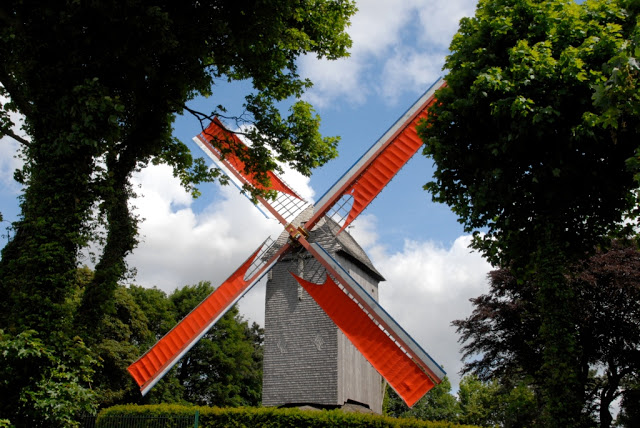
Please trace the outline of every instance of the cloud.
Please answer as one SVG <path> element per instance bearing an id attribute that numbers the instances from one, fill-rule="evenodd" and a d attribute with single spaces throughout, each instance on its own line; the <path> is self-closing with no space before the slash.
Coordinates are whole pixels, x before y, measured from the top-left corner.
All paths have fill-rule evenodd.
<path id="1" fill-rule="evenodd" d="M 16 169 L 21 168 L 23 163 L 17 156 L 19 149 L 19 143 L 10 137 L 0 138 L 0 184 L 2 189 L 2 193 L 14 198 L 20 192 L 21 186 L 14 180 L 13 175 Z"/>
<path id="2" fill-rule="evenodd" d="M 460 18 L 473 15 L 476 0 L 453 0 L 445 2 L 434 0 L 407 0 L 400 2 L 393 0 L 369 0 L 357 2 L 358 11 L 352 18 L 352 24 L 347 30 L 353 42 L 349 58 L 335 61 L 318 60 L 310 55 L 301 59 L 300 66 L 302 75 L 311 79 L 314 85 L 307 95 L 307 100 L 320 107 L 327 106 L 339 98 L 345 98 L 350 105 L 363 105 L 371 96 L 381 96 L 385 102 L 392 104 L 404 93 L 421 93 L 440 76 L 450 41 L 457 30 Z"/>
<path id="3" fill-rule="evenodd" d="M 457 32 L 460 19 L 466 16 L 473 16 L 475 11 L 477 0 L 465 0 L 445 1 L 431 0 L 424 2 L 424 7 L 417 8 L 417 13 L 420 27 L 419 40 L 422 44 L 430 46 L 435 50 L 447 50 L 454 35 Z"/>
<path id="4" fill-rule="evenodd" d="M 128 259 L 129 264 L 137 269 L 138 274 L 135 283 L 146 286 L 156 286 L 168 293 L 177 287 L 208 279 L 215 287 L 226 279 L 260 244 L 268 236 L 279 232 L 281 228 L 277 222 L 268 220 L 233 186 L 221 187 L 219 198 L 198 212 L 194 208 L 194 204 L 189 195 L 172 175 L 170 167 L 165 165 L 147 167 L 134 177 L 134 183 L 140 185 L 143 190 L 141 196 L 133 201 L 138 215 L 144 219 L 140 226 L 141 243 Z"/>
<path id="5" fill-rule="evenodd" d="M 437 79 L 443 75 L 442 69 L 442 62 L 443 54 L 418 51 L 414 49 L 404 47 L 400 47 L 395 50 L 391 56 L 391 60 L 386 62 L 382 71 L 382 81 L 379 91 L 382 97 L 390 104 L 394 104 L 401 94 L 407 92 L 411 92 L 416 88 L 420 88 L 424 93 Z"/>
<path id="6" fill-rule="evenodd" d="M 380 286 L 380 303 L 396 320 L 439 364 L 443 365 L 454 387 L 458 385 L 460 377 L 458 373 L 462 366 L 458 336 L 451 324 L 453 320 L 465 318 L 472 312 L 472 306 L 468 299 L 475 297 L 488 291 L 487 273 L 491 270 L 490 265 L 477 253 L 469 251 L 471 236 L 461 236 L 448 248 L 430 241 L 422 242 L 407 240 L 401 250 L 388 252 L 382 246 L 376 245 L 369 252 L 374 264 L 386 279 Z"/>

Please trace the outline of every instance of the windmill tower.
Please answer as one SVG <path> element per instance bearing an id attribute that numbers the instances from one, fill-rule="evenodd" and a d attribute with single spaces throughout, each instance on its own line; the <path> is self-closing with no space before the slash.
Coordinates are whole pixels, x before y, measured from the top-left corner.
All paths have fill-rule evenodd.
<path id="1" fill-rule="evenodd" d="M 308 405 L 327 408 L 340 407 L 349 404 L 359 405 L 376 413 L 381 413 L 384 394 L 383 379 L 352 344 L 315 301 L 289 273 L 292 269 L 298 276 L 313 282 L 320 283 L 324 281 L 326 270 L 312 255 L 301 248 L 288 254 L 279 261 L 270 272 L 266 288 L 265 317 L 265 330 L 262 404 L 266 406 L 279 406 Z M 309 235 L 309 242 L 319 242 L 377 302 L 378 298 L 378 283 L 384 279 L 371 262 L 364 251 L 347 231 L 339 232 L 340 226 L 328 218 Z"/>
<path id="2" fill-rule="evenodd" d="M 355 268 L 365 268 L 375 278 L 375 270 L 359 247 L 344 230 L 373 200 L 423 144 L 416 131 L 417 123 L 428 116 L 428 108 L 435 103 L 435 91 L 447 84 L 440 78 L 313 206 L 302 198 L 273 172 L 268 173 L 270 186 L 266 189 L 247 171 L 242 159 L 249 149 L 237 136 L 216 119 L 194 140 L 238 186 L 245 186 L 271 191 L 279 196 L 273 201 L 257 196 L 258 205 L 284 226 L 284 231 L 276 241 L 269 238 L 223 283 L 128 369 L 144 396 L 201 337 L 247 292 L 278 263 L 289 267 L 271 274 L 272 278 L 287 275 L 294 280 L 298 306 L 304 307 L 302 289 L 312 298 L 336 327 L 330 335 L 320 328 L 301 332 L 311 336 L 301 338 L 300 347 L 309 347 L 310 343 L 321 351 L 333 348 L 337 363 L 320 372 L 322 376 L 314 377 L 311 363 L 301 368 L 301 375 L 315 381 L 315 386 L 333 382 L 336 387 L 324 399 L 319 391 L 317 399 L 308 401 L 337 406 L 349 400 L 375 407 L 375 398 L 367 398 L 354 390 L 353 385 L 365 385 L 369 376 L 358 374 L 357 353 L 373 367 L 410 407 L 445 377 L 445 372 L 427 353 L 376 301 L 377 293 L 366 291 L 371 285 L 364 272 Z M 295 347 L 288 346 L 285 332 L 299 322 L 293 317 L 280 323 L 281 335 L 275 334 L 275 346 L 282 352 L 297 351 Z M 343 341 L 341 334 L 352 344 L 353 348 L 339 344 Z M 306 360 L 303 356 L 290 362 L 300 364 Z M 296 299 L 288 300 L 285 295 L 282 301 L 296 304 Z M 265 380 L 268 392 L 272 386 Z"/>

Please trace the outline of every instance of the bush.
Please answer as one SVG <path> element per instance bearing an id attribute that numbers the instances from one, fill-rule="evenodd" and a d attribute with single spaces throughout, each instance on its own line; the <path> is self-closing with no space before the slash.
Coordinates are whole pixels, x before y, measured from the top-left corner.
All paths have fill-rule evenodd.
<path id="1" fill-rule="evenodd" d="M 199 411 L 199 428 L 214 428 L 218 427 L 233 428 L 252 428 L 256 427 L 271 428 L 323 428 L 327 427 L 356 428 L 472 428 L 468 425 L 460 425 L 444 421 L 435 422 L 412 419 L 398 419 L 379 415 L 355 413 L 347 413 L 340 410 L 304 411 L 296 408 L 287 409 L 273 408 L 255 408 L 251 407 L 229 408 L 205 407 L 174 405 L 155 405 L 143 406 L 127 405 L 113 407 L 105 409 L 99 414 L 97 428 L 101 427 L 100 423 L 110 416 L 127 415 L 169 416 L 192 415 Z"/>

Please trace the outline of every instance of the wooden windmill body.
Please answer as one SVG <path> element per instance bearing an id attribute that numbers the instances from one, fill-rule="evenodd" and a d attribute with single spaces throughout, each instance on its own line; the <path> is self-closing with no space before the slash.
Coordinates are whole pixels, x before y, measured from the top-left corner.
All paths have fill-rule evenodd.
<path id="1" fill-rule="evenodd" d="M 357 406 L 375 413 L 381 413 L 385 385 L 381 376 L 362 355 L 314 300 L 289 273 L 293 269 L 302 278 L 315 282 L 322 282 L 327 272 L 312 255 L 301 249 L 286 255 L 270 271 L 266 287 L 265 316 L 265 331 L 262 404 L 266 406 L 300 406 L 305 405 L 324 408 L 342 407 L 346 405 Z M 309 235 L 310 242 L 321 242 L 323 246 L 376 301 L 378 300 L 378 283 L 385 279 L 375 268 L 364 251 L 347 231 L 338 234 L 339 225 L 329 220 Z"/>
<path id="2" fill-rule="evenodd" d="M 308 203 L 276 175 L 269 171 L 270 186 L 266 189 L 249 173 L 241 159 L 249 151 L 243 142 L 216 119 L 194 140 L 237 185 L 259 188 L 277 193 L 275 201 L 257 197 L 260 207 L 285 227 L 278 239 L 268 239 L 222 284 L 148 351 L 128 368 L 143 394 L 149 391 L 194 344 L 247 292 L 262 278 L 270 272 L 271 284 L 267 293 L 267 312 L 277 305 L 289 306 L 289 312 L 267 315 L 267 347 L 265 355 L 264 405 L 274 405 L 314 403 L 329 406 L 341 405 L 350 401 L 380 411 L 382 385 L 378 377 L 368 375 L 373 367 L 410 407 L 445 376 L 444 370 L 424 350 L 377 302 L 377 281 L 382 279 L 362 250 L 344 230 L 371 202 L 422 145 L 415 126 L 429 114 L 428 109 L 435 101 L 434 92 L 447 84 L 440 79 L 314 204 Z M 311 323 L 305 329 L 297 316 L 308 311 Z M 278 374 L 286 378 L 289 391 L 275 380 Z M 324 315 L 313 312 L 320 308 Z"/>

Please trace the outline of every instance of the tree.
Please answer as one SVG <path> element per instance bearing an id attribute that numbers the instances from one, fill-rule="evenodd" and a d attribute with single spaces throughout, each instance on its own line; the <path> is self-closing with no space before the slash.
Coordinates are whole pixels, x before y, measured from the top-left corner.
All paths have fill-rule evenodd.
<path id="1" fill-rule="evenodd" d="M 460 411 L 459 423 L 479 426 L 524 427 L 535 427 L 538 414 L 534 394 L 528 386 L 522 383 L 510 382 L 502 385 L 496 378 L 489 381 L 482 381 L 475 375 L 465 375 L 461 380 L 458 395 Z"/>
<path id="2" fill-rule="evenodd" d="M 162 336 L 179 320 L 212 292 L 213 288 L 208 281 L 194 285 L 181 287 L 167 296 L 163 291 L 135 286 L 126 287 L 121 285 L 116 289 L 116 311 L 112 314 L 105 314 L 99 324 L 94 326 L 96 343 L 92 348 L 92 355 L 102 363 L 93 377 L 92 387 L 97 393 L 97 405 L 101 408 L 117 404 L 136 403 L 185 403 L 222 406 L 259 405 L 261 397 L 262 375 L 262 352 L 263 330 L 255 323 L 251 326 L 240 316 L 236 307 L 227 312 L 178 364 L 163 379 L 158 385 L 143 398 L 139 393 L 139 389 L 127 371 L 128 366 Z"/>
<path id="3" fill-rule="evenodd" d="M 246 1 L 161 1 L 44 2 L 9 0 L 0 5 L 0 95 L 11 100 L 0 106 L 0 136 L 9 135 L 21 143 L 24 168 L 15 175 L 24 186 L 19 220 L 13 224 L 14 234 L 3 249 L 0 264 L 0 327 L 13 334 L 30 328 L 42 332 L 61 332 L 71 338 L 79 331 L 89 346 L 95 345 L 91 327 L 97 325 L 105 313 L 113 314 L 116 307 L 114 295 L 119 280 L 127 273 L 125 258 L 136 247 L 138 220 L 130 210 L 131 173 L 151 163 L 169 163 L 184 186 L 195 194 L 198 182 L 220 180 L 219 170 L 208 170 L 203 160 L 193 158 L 186 145 L 171 136 L 175 113 L 190 112 L 205 121 L 215 114 L 245 125 L 256 125 L 245 133 L 252 143 L 248 156 L 242 151 L 247 171 L 266 181 L 266 171 L 276 168 L 278 160 L 305 174 L 336 155 L 337 138 L 319 135 L 319 119 L 310 105 L 298 99 L 311 84 L 297 74 L 296 58 L 306 53 L 332 59 L 345 56 L 351 41 L 345 31 L 355 7 L 348 0 L 320 0 L 312 2 Z M 245 115 L 227 115 L 223 105 L 204 113 L 191 110 L 186 103 L 197 95 L 214 96 L 217 81 L 250 80 L 255 91 L 246 96 Z M 80 250 L 96 239 L 103 243 L 91 283 L 86 287 L 78 312 L 70 313 L 68 302 L 75 292 L 73 287 Z M 25 117 L 27 140 L 13 133 L 9 112 L 18 112 Z M 293 98 L 289 116 L 283 117 L 276 104 Z"/>
<path id="4" fill-rule="evenodd" d="M 602 427 L 610 427 L 612 420 L 609 408 L 612 402 L 625 392 L 640 369 L 640 253 L 636 246 L 614 241 L 608 251 L 599 251 L 586 261 L 572 267 L 573 277 L 569 284 L 577 291 L 575 306 L 581 309 L 570 320 L 575 331 L 579 350 L 578 355 L 583 382 L 580 386 L 585 400 L 583 408 L 584 420 L 597 419 Z M 519 381 L 530 384 L 538 396 L 543 383 L 536 376 L 542 364 L 542 351 L 544 344 L 538 334 L 542 320 L 540 308 L 531 303 L 531 296 L 535 295 L 538 286 L 534 279 L 520 283 L 506 268 L 489 273 L 491 287 L 489 293 L 473 299 L 474 311 L 468 319 L 453 321 L 463 341 L 464 358 L 472 358 L 465 366 L 464 371 L 475 373 L 482 380 L 495 379 L 506 385 Z"/>
<path id="5" fill-rule="evenodd" d="M 95 411 L 95 393 L 91 387 L 91 380 L 98 363 L 87 351 L 83 342 L 78 337 L 69 343 L 65 343 L 64 351 L 49 346 L 31 329 L 15 335 L 0 330 L 0 392 L 3 398 L 0 407 L 0 413 L 5 420 L 0 421 L 12 424 L 7 426 L 22 426 L 50 428 L 63 428 L 79 426 L 75 420 L 78 413 Z M 28 367 L 43 367 L 40 372 L 31 372 Z M 26 369 L 27 373 L 21 373 L 17 371 Z"/>
<path id="6" fill-rule="evenodd" d="M 102 363 L 94 378 L 95 387 L 99 392 L 99 404 L 101 408 L 117 404 L 130 403 L 141 401 L 139 390 L 126 368 L 139 357 L 149 343 L 153 343 L 155 336 L 151 330 L 152 325 L 147 317 L 145 312 L 138 304 L 127 288 L 120 286 L 115 291 L 115 310 L 113 314 L 105 314 L 100 322 L 94 329 L 95 343 L 92 350 Z"/>
<path id="7" fill-rule="evenodd" d="M 638 113 L 625 108 L 625 115 L 615 117 L 625 120 L 625 126 L 605 127 L 603 106 L 594 105 L 595 89 L 609 79 L 604 67 L 626 47 L 637 26 L 637 8 L 624 10 L 633 2 L 594 0 L 579 5 L 572 1 L 486 0 L 479 2 L 475 17 L 462 19 L 445 65 L 447 86 L 435 94 L 439 101 L 419 131 L 426 144 L 425 153 L 436 162 L 435 178 L 425 186 L 435 201 L 449 204 L 467 231 L 475 234 L 474 244 L 494 266 L 511 268 L 520 282 L 535 275 L 538 286 L 531 302 L 539 309 L 542 365 L 535 375 L 539 380 L 544 404 L 544 424 L 569 426 L 579 425 L 586 374 L 580 371 L 579 344 L 571 320 L 579 309 L 574 305 L 576 292 L 566 280 L 566 267 L 587 254 L 610 233 L 624 229 L 620 221 L 636 207 L 634 171 L 625 166 L 638 147 Z"/>
<path id="8" fill-rule="evenodd" d="M 124 258 L 136 245 L 137 220 L 126 203 L 133 195 L 129 180 L 133 171 L 152 162 L 169 164 L 188 190 L 201 181 L 218 179 L 219 170 L 208 171 L 202 159 L 194 160 L 185 145 L 170 136 L 174 114 L 189 110 L 185 103 L 197 95 L 214 95 L 216 80 L 251 80 L 256 91 L 246 97 L 246 115 L 235 119 L 258 126 L 246 132 L 253 144 L 246 160 L 247 170 L 266 180 L 265 171 L 277 168 L 276 159 L 304 173 L 335 156 L 336 138 L 322 138 L 318 132 L 319 120 L 308 103 L 294 102 L 289 117 L 283 118 L 275 104 L 290 97 L 299 97 L 311 83 L 298 77 L 295 59 L 306 52 L 331 59 L 345 56 L 350 41 L 344 30 L 355 7 L 350 2 L 325 0 L 311 3 L 269 2 L 113 2 L 43 4 L 39 2 L 9 1 L 0 6 L 0 92 L 11 100 L 1 108 L 0 130 L 21 142 L 25 167 L 16 176 L 26 186 L 21 199 L 21 218 L 14 224 L 15 235 L 3 250 L 0 266 L 2 292 L 8 297 L 2 304 L 2 324 L 12 328 L 26 326 L 59 329 L 63 302 L 76 266 L 78 252 L 95 234 L 97 224 L 92 209 L 97 208 L 106 228 L 102 253 L 96 266 L 94 280 L 85 293 L 75 328 L 95 323 L 113 304 L 113 291 L 126 269 Z M 25 130 L 30 142 L 12 133 L 8 111 L 17 111 L 25 116 Z M 192 112 L 202 119 L 226 112 L 223 106 L 213 107 L 211 113 Z"/>
<path id="9" fill-rule="evenodd" d="M 616 422 L 616 426 L 631 427 L 637 426 L 640 421 L 640 389 L 636 387 L 625 390 L 621 404 L 621 410 Z"/>
<path id="10" fill-rule="evenodd" d="M 453 422 L 457 421 L 460 409 L 455 397 L 451 393 L 451 384 L 446 375 L 442 382 L 436 385 L 421 399 L 410 409 L 406 405 L 391 388 L 387 388 L 383 408 L 383 413 L 389 416 L 403 418 L 414 418 L 423 420 L 438 421 L 446 421 Z"/>
<path id="11" fill-rule="evenodd" d="M 226 407 L 224 406 L 258 405 L 261 399 L 262 377 L 262 360 L 257 361 L 254 357 L 256 352 L 255 344 L 258 341 L 251 329 L 239 316 L 237 308 L 234 306 L 219 320 L 177 365 L 176 376 L 184 391 L 184 399 L 193 404 Z M 209 282 L 201 282 L 196 285 L 183 287 L 173 292 L 169 297 L 175 309 L 176 318 L 180 319 L 187 315 L 194 307 L 208 296 L 214 289 Z"/>

